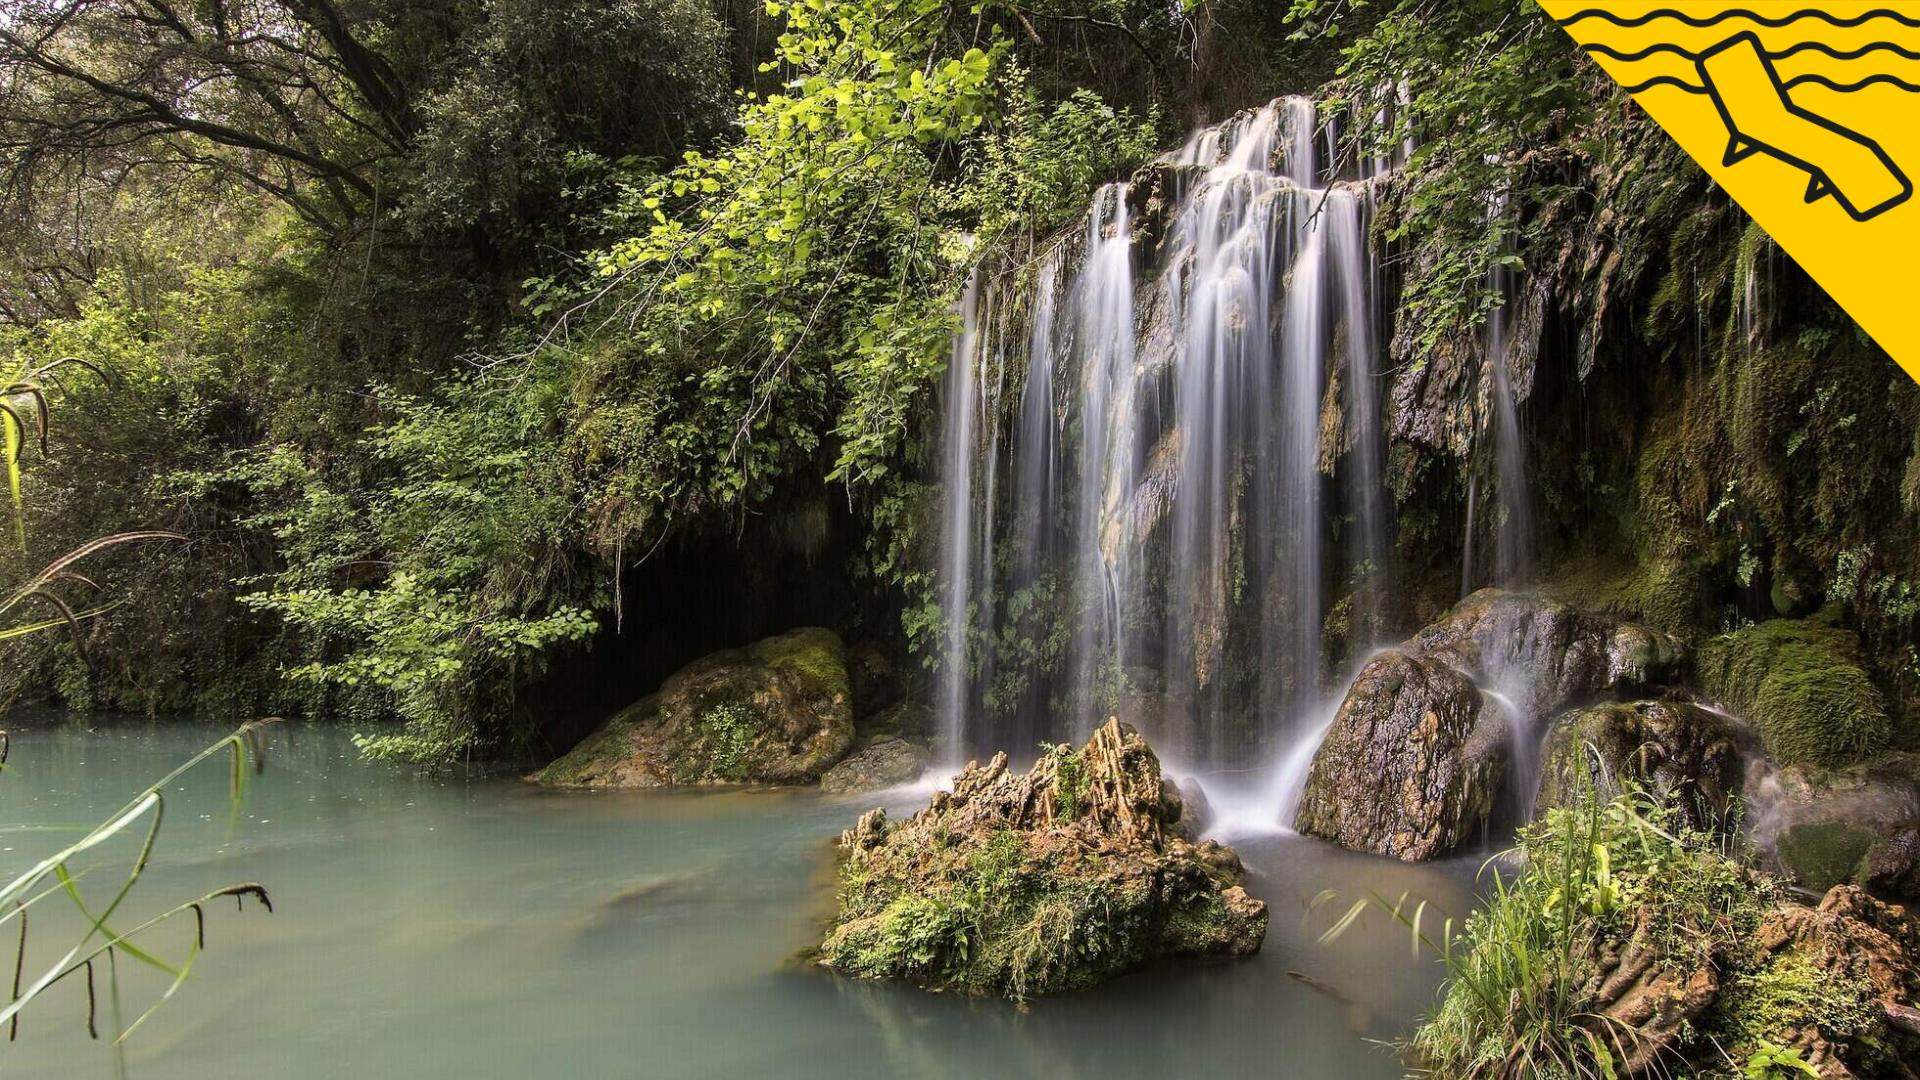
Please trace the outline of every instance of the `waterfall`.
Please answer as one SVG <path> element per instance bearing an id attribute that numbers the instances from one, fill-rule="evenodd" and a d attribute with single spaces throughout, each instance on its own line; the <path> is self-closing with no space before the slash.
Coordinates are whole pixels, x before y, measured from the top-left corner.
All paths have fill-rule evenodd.
<path id="1" fill-rule="evenodd" d="M 944 439 L 941 481 L 949 496 L 943 503 L 940 575 L 946 591 L 942 599 L 944 623 L 937 707 L 942 753 L 952 762 L 965 754 L 970 685 L 967 641 L 971 615 L 976 548 L 974 481 L 976 456 L 976 433 L 980 420 L 978 378 L 985 366 L 974 363 L 980 340 L 980 283 L 977 273 L 968 279 L 960 305 L 962 327 L 953 340 L 944 391 Z"/>
<path id="2" fill-rule="evenodd" d="M 1097 724 L 1108 689 L 1124 669 L 1128 655 L 1121 627 L 1134 549 L 1113 532 L 1119 509 L 1133 489 L 1135 399 L 1133 287 L 1130 217 L 1125 183 L 1102 188 L 1089 219 L 1085 260 L 1074 288 L 1073 302 L 1077 313 L 1076 341 L 1082 358 L 1078 420 L 1081 430 L 1075 516 L 1077 591 L 1081 607 L 1073 653 L 1078 720 L 1072 733 L 1082 736 Z"/>
<path id="3" fill-rule="evenodd" d="M 944 387 L 940 594 L 944 614 L 939 704 L 944 737 L 955 752 L 1032 753 L 1034 741 L 1074 738 L 1114 713 L 1142 727 L 1168 757 L 1200 769 L 1276 765 L 1326 724 L 1328 695 L 1327 611 L 1351 598 L 1347 655 L 1366 650 L 1392 524 L 1383 486 L 1377 264 L 1367 237 L 1373 204 L 1369 177 L 1394 163 L 1350 152 L 1341 125 L 1321 121 L 1308 98 L 1288 98 L 1201 130 L 1131 180 L 1100 188 L 1082 223 L 1024 263 L 970 281 Z"/>

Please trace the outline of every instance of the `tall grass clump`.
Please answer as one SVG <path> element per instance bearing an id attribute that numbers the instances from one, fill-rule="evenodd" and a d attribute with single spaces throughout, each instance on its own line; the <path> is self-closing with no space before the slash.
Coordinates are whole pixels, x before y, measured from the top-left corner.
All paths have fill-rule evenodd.
<path id="1" fill-rule="evenodd" d="M 1515 847 L 1483 865 L 1484 905 L 1463 921 L 1431 918 L 1428 906 L 1374 896 L 1355 902 L 1321 939 L 1324 943 L 1344 934 L 1367 909 L 1383 910 L 1409 931 L 1416 945 L 1437 955 L 1447 971 L 1438 1003 L 1402 1047 L 1411 1066 L 1422 1075 L 1507 1080 L 1614 1080 L 1652 1052 L 1657 1075 L 1690 1074 L 1680 1061 L 1660 1062 L 1640 1031 L 1607 1016 L 1592 979 L 1603 951 L 1632 943 L 1653 950 L 1662 969 L 1688 971 L 1717 963 L 1755 930 L 1776 889 L 1726 848 L 1723 836 L 1688 829 L 1673 810 L 1631 790 L 1608 801 L 1587 789 L 1568 806 L 1551 810 L 1519 833 Z"/>

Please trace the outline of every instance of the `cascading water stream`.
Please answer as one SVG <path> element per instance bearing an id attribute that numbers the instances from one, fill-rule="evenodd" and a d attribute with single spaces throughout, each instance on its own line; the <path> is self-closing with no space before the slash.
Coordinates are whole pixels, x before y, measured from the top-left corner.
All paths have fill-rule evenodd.
<path id="1" fill-rule="evenodd" d="M 1096 198 L 1085 242 L 1086 258 L 1075 286 L 1076 342 L 1081 355 L 1079 417 L 1081 432 L 1075 515 L 1077 589 L 1081 610 L 1073 653 L 1078 718 L 1073 733 L 1082 736 L 1099 722 L 1102 683 L 1115 679 L 1125 666 L 1128 653 L 1121 629 L 1131 572 L 1126 544 L 1110 532 L 1119 505 L 1132 494 L 1135 369 L 1131 227 L 1127 184 L 1104 187 Z"/>
<path id="2" fill-rule="evenodd" d="M 941 479 L 948 496 L 944 502 L 941 538 L 941 577 L 947 591 L 943 599 L 944 627 L 937 707 L 941 744 L 937 751 L 950 764 L 965 756 L 970 681 L 967 669 L 967 644 L 972 594 L 975 544 L 973 483 L 979 410 L 976 375 L 983 369 L 974 362 L 980 339 L 980 284 L 977 271 L 966 283 L 960 306 L 961 328 L 953 340 L 945 387 L 944 443 Z"/>
<path id="3" fill-rule="evenodd" d="M 1282 761 L 1304 762 L 1331 717 L 1324 627 L 1331 604 L 1350 597 L 1351 627 L 1371 628 L 1390 529 L 1383 485 L 1375 256 L 1368 242 L 1372 172 L 1391 163 L 1360 157 L 1359 179 L 1332 177 L 1344 137 L 1303 98 L 1288 98 L 1199 132 L 1136 179 L 1100 189 L 1082 226 L 1019 268 L 970 282 L 946 384 L 940 593 L 944 609 L 939 707 L 948 760 L 994 749 L 1029 754 L 1037 740 L 1076 737 L 1115 713 L 1142 727 L 1169 759 L 1203 771 L 1255 772 L 1266 816 L 1287 796 L 1272 779 Z M 1348 652 L 1364 651 L 1372 642 L 1348 637 Z"/>

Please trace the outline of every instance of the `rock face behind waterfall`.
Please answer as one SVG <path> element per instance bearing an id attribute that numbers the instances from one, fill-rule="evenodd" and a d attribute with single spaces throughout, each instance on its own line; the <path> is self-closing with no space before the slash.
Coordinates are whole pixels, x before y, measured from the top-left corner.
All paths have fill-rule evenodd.
<path id="1" fill-rule="evenodd" d="M 1611 621 L 1546 598 L 1488 589 L 1475 593 L 1401 647 L 1370 660 L 1353 683 L 1311 764 L 1294 823 L 1299 830 L 1352 848 L 1417 861 L 1443 855 L 1483 829 L 1509 780 L 1515 726 L 1530 747 L 1549 716 L 1567 707 L 1659 683 L 1679 665 L 1682 650 L 1671 638 L 1639 626 Z"/>
<path id="2" fill-rule="evenodd" d="M 534 775 L 535 781 L 558 786 L 595 787 L 654 787 L 683 784 L 748 783 L 811 784 L 848 751 L 855 737 L 845 650 L 837 634 L 821 628 L 802 628 L 740 648 L 707 655 L 670 676 L 658 691 L 624 710 L 567 754 Z"/>
<path id="3" fill-rule="evenodd" d="M 1506 724 L 1499 711 L 1466 676 L 1440 661 L 1390 651 L 1369 662 L 1355 681 L 1312 764 L 1295 821 L 1299 831 L 1333 840 L 1346 847 L 1417 861 L 1445 853 L 1482 826 L 1491 810 L 1506 768 Z"/>
<path id="4" fill-rule="evenodd" d="M 1184 833 L 1182 798 L 1143 739 L 1132 727 L 1110 720 L 1081 748 L 1051 747 L 1027 774 L 1009 772 L 1004 754 L 967 768 L 929 807 L 904 822 L 889 822 L 883 810 L 871 811 L 841 837 L 839 911 L 819 951 L 819 962 L 846 975 L 906 980 L 932 989 L 1023 997 L 1086 987 L 1162 956 L 1248 956 L 1260 948 L 1268 922 L 1266 906 L 1240 889 L 1241 866 L 1233 851 L 1210 841 L 1196 844 Z"/>
<path id="5" fill-rule="evenodd" d="M 1606 619 L 1544 597 L 1489 588 L 1469 595 L 1438 621 L 1418 632 L 1409 644 L 1415 652 L 1442 660 L 1474 677 L 1481 685 L 1506 695 L 1526 719 L 1536 722 L 1570 705 L 1657 683 L 1673 673 L 1683 653 L 1672 637 L 1635 624 Z"/>

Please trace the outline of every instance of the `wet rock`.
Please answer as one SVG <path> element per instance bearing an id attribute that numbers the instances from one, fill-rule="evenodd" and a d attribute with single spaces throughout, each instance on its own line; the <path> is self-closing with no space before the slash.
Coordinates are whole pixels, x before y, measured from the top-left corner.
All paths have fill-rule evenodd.
<path id="1" fill-rule="evenodd" d="M 1353 683 L 1311 765 L 1294 824 L 1302 832 L 1333 840 L 1345 847 L 1416 861 L 1443 855 L 1482 829 L 1495 803 L 1507 761 L 1507 724 L 1504 716 L 1464 674 L 1440 660 L 1391 650 L 1368 663 Z"/>
<path id="2" fill-rule="evenodd" d="M 1134 729 L 1111 720 L 1081 748 L 1050 747 L 1027 774 L 1010 772 L 1004 753 L 964 771 L 921 812 L 898 824 L 876 809 L 842 835 L 839 912 L 818 953 L 821 964 L 854 977 L 903 979 L 923 986 L 1018 998 L 1085 987 L 1162 956 L 1246 956 L 1260 949 L 1267 925 L 1266 907 L 1241 889 L 1238 857 L 1215 843 L 1194 844 L 1180 835 L 1181 800 L 1168 788 L 1156 756 Z"/>
<path id="3" fill-rule="evenodd" d="M 541 784 L 581 787 L 653 787 L 684 784 L 744 783 L 807 784 L 815 781 L 852 746 L 854 731 L 845 651 L 839 638 L 828 629 L 803 628 L 747 646 L 705 656 L 668 678 L 659 690 L 619 713 L 577 747 L 533 776 Z"/>
<path id="4" fill-rule="evenodd" d="M 1840 883 L 1855 883 L 1892 898 L 1920 900 L 1920 775 L 1920 753 L 1895 753 L 1854 765 L 1829 769 L 1803 765 L 1791 766 L 1763 776 L 1755 786 L 1756 813 L 1753 831 L 1756 843 L 1772 852 L 1778 867 L 1791 881 L 1818 892 Z"/>
<path id="5" fill-rule="evenodd" d="M 1204 789 L 1196 779 L 1188 778 L 1182 781 L 1173 781 L 1169 784 L 1179 793 L 1183 808 L 1179 821 L 1183 833 L 1191 839 L 1200 836 L 1213 822 L 1213 810 Z"/>
<path id="6" fill-rule="evenodd" d="M 1691 827 L 1714 830 L 1725 824 L 1741 792 L 1746 755 L 1742 748 L 1749 740 L 1741 726 L 1731 718 L 1688 703 L 1656 700 L 1591 706 L 1564 714 L 1554 725 L 1543 750 L 1541 779 L 1536 809 L 1572 805 L 1584 788 L 1609 800 L 1630 783 L 1677 810 Z"/>
<path id="7" fill-rule="evenodd" d="M 1523 717 L 1535 723 L 1568 707 L 1599 698 L 1616 696 L 1660 683 L 1677 671 L 1685 653 L 1674 638 L 1646 627 L 1584 612 L 1567 604 L 1538 595 L 1485 588 L 1464 599 L 1437 622 L 1421 630 L 1409 644 L 1415 652 L 1443 660 L 1473 677 L 1476 681 L 1507 696 Z"/>
<path id="8" fill-rule="evenodd" d="M 820 787 L 823 792 L 831 794 L 851 794 L 881 790 L 911 782 L 920 776 L 929 763 L 930 755 L 925 747 L 897 737 L 882 737 L 836 764 L 821 777 Z"/>

